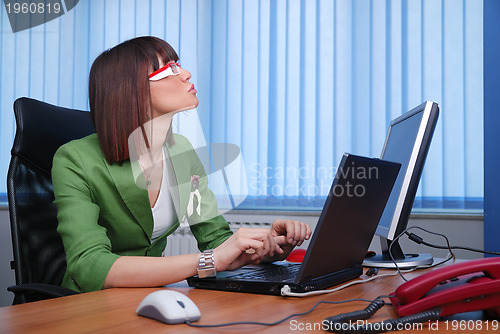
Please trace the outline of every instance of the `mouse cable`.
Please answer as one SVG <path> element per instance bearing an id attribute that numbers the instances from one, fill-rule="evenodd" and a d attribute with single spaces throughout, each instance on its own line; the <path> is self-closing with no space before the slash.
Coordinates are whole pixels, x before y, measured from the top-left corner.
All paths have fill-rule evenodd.
<path id="1" fill-rule="evenodd" d="M 447 243 L 447 247 L 444 247 L 444 249 L 448 249 L 449 252 L 447 257 L 442 261 L 435 264 L 429 265 L 417 266 L 413 268 L 415 270 L 432 268 L 442 264 L 456 258 L 452 250 L 449 240 L 446 235 L 439 233 L 430 231 L 420 227 L 416 226 L 412 226 L 407 228 L 397 236 L 389 246 L 388 252 L 395 266 L 397 271 L 401 277 L 405 281 L 409 281 L 404 276 L 397 263 L 392 253 L 392 247 L 403 235 L 407 235 L 409 230 L 414 229 L 419 229 L 424 231 L 428 233 L 443 237 Z"/>
<path id="2" fill-rule="evenodd" d="M 306 311 L 301 313 L 296 313 L 274 322 L 268 323 L 248 321 L 237 322 L 227 323 L 208 325 L 202 325 L 191 323 L 189 320 L 184 323 L 192 327 L 201 328 L 205 328 L 224 327 L 238 325 L 249 325 L 270 326 L 274 326 L 280 324 L 293 317 L 301 316 L 306 315 L 310 313 L 316 309 L 320 304 L 339 304 L 351 302 L 360 301 L 371 303 L 375 302 L 373 300 L 359 298 L 351 299 L 340 301 L 320 301 L 316 303 L 313 307 Z"/>

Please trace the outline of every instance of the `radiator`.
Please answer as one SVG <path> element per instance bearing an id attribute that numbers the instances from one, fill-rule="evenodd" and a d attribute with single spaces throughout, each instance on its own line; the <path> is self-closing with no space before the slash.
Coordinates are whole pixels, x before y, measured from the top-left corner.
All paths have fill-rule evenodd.
<path id="1" fill-rule="evenodd" d="M 185 254 L 194 253 L 198 253 L 199 251 L 197 246 L 197 242 L 188 226 L 178 229 L 172 234 L 167 238 L 167 245 L 164 252 L 164 256 L 168 256 Z M 230 228 L 233 232 L 242 227 L 247 228 L 270 228 L 272 223 L 266 222 L 241 222 L 233 221 L 228 223 Z"/>

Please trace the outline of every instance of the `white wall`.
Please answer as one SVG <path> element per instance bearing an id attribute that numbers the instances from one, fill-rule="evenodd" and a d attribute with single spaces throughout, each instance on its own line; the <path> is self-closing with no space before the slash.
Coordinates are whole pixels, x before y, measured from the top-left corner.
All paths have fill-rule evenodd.
<path id="1" fill-rule="evenodd" d="M 449 238 L 452 245 L 466 246 L 483 249 L 483 221 L 481 216 L 418 215 L 413 215 L 409 225 L 422 227 L 432 231 L 444 234 Z M 14 295 L 5 289 L 9 286 L 15 284 L 14 271 L 10 269 L 10 262 L 13 258 L 12 251 L 8 210 L 0 207 L 0 307 L 11 305 Z M 233 212 L 224 215 L 227 220 L 233 222 L 249 222 L 269 223 L 278 218 L 288 218 L 303 221 L 313 227 L 317 224 L 319 213 L 302 214 L 294 213 L 267 213 L 259 212 L 255 213 Z M 400 244 L 405 252 L 414 253 L 430 253 L 435 257 L 445 257 L 448 251 L 432 249 L 414 243 L 403 237 Z M 418 230 L 414 232 L 429 242 L 444 245 L 444 239 L 426 235 Z M 483 257 L 483 255 L 464 251 L 455 251 L 457 257 L 468 259 Z M 175 240 L 170 240 L 169 244 L 172 253 L 178 253 L 180 248 L 174 247 L 180 243 Z M 369 249 L 380 252 L 378 237 L 375 237 Z M 176 234 L 175 238 L 186 237 L 183 233 Z M 305 243 L 301 248 L 306 248 L 309 243 Z"/>

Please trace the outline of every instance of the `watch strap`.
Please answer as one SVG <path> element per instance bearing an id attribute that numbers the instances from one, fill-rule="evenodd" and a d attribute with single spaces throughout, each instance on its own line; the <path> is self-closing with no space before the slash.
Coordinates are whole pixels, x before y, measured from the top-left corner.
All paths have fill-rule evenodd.
<path id="1" fill-rule="evenodd" d="M 199 263 L 198 268 L 198 278 L 215 277 L 216 275 L 216 270 L 214 258 L 213 249 L 209 249 L 202 252 L 200 255 Z"/>

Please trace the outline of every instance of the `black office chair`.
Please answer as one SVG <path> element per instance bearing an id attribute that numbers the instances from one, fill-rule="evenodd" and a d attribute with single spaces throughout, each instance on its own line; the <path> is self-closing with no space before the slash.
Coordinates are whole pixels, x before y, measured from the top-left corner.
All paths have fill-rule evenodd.
<path id="1" fill-rule="evenodd" d="M 11 159 L 8 171 L 7 183 L 14 261 L 10 265 L 15 271 L 16 285 L 7 288 L 15 294 L 13 304 L 22 303 L 74 294 L 77 292 L 60 287 L 66 268 L 66 259 L 62 241 L 57 231 L 57 210 L 53 202 L 54 198 L 51 173 L 53 155 L 61 145 L 71 140 L 80 138 L 95 132 L 89 112 L 59 107 L 29 98 L 19 98 L 14 103 L 17 130 L 11 153 Z"/>

